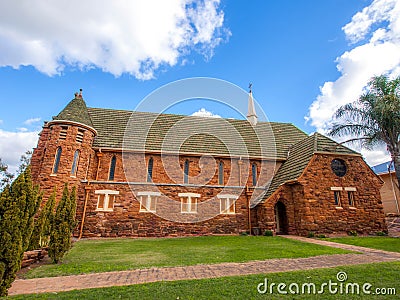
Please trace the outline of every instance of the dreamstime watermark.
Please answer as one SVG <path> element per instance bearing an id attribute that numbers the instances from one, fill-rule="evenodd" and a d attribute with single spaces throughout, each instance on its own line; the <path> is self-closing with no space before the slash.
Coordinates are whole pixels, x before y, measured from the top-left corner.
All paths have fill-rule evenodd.
<path id="1" fill-rule="evenodd" d="M 238 199 L 246 189 L 247 179 L 251 177 L 252 163 L 257 160 L 257 184 L 260 188 L 253 190 L 250 202 L 255 203 L 269 185 L 274 174 L 276 151 L 274 132 L 264 112 L 254 99 L 259 122 L 255 127 L 245 122 L 232 119 L 171 115 L 167 113 L 171 108 L 175 109 L 181 105 L 186 108 L 191 105 L 191 101 L 207 101 L 232 115 L 238 116 L 242 119 L 246 119 L 249 95 L 247 91 L 231 83 L 221 79 L 201 77 L 184 79 L 167 84 L 146 96 L 135 109 L 128 121 L 124 132 L 122 157 L 125 176 L 130 184 L 131 190 L 137 199 L 157 195 L 157 208 L 148 210 L 166 220 L 184 223 L 197 223 L 213 218 L 221 213 L 220 207 L 221 197 L 228 196 L 232 199 Z M 224 164 L 224 171 L 228 176 L 220 187 L 214 184 L 214 193 L 202 193 L 196 204 L 196 213 L 182 213 L 182 203 L 178 195 L 198 196 L 201 188 L 212 186 L 211 181 L 219 171 L 219 164 L 222 160 Z M 158 183 L 145 177 L 138 169 L 148 170 L 150 157 L 154 157 L 158 170 L 162 169 L 163 181 Z M 190 167 L 197 170 L 185 175 L 185 160 L 192 160 Z M 145 185 L 139 184 L 148 181 Z"/>
<path id="2" fill-rule="evenodd" d="M 346 272 L 341 271 L 336 274 L 336 280 L 331 280 L 318 284 L 311 282 L 295 283 L 297 282 L 287 283 L 280 282 L 280 283 L 269 282 L 268 278 L 264 278 L 264 282 L 260 282 L 257 286 L 257 290 L 259 294 L 297 294 L 314 295 L 318 294 L 359 295 L 396 295 L 396 288 L 392 287 L 374 288 L 371 283 L 365 282 L 366 283 L 347 282 L 348 277 Z"/>

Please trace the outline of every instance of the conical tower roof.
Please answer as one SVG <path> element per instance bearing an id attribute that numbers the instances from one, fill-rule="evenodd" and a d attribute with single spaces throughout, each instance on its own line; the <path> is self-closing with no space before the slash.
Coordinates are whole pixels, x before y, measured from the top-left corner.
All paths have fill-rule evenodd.
<path id="1" fill-rule="evenodd" d="M 62 121 L 67 121 L 80 123 L 89 127 L 93 128 L 92 120 L 91 119 L 85 102 L 82 97 L 82 93 L 76 93 L 74 99 L 70 101 L 67 105 L 57 116 L 53 117 L 53 120 Z"/>

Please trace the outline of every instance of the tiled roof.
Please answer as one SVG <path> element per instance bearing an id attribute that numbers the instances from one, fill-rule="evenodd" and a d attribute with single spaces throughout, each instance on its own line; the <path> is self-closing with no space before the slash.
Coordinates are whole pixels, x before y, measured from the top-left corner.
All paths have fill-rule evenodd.
<path id="1" fill-rule="evenodd" d="M 53 117 L 53 120 L 64 120 L 76 122 L 89 126 L 93 128 L 93 123 L 92 125 L 91 119 L 88 113 L 87 107 L 85 101 L 80 97 L 81 98 L 76 98 L 69 102 L 68 104 L 57 116 Z"/>
<path id="2" fill-rule="evenodd" d="M 273 178 L 271 183 L 263 198 L 264 201 L 274 193 L 278 188 L 278 187 L 287 182 L 298 179 L 308 164 L 314 153 L 323 152 L 335 154 L 349 154 L 353 155 L 358 153 L 318 133 L 314 133 L 314 134 L 294 144 L 290 150 L 287 160 L 283 163 Z"/>
<path id="3" fill-rule="evenodd" d="M 99 108 L 87 108 L 93 124 L 98 133 L 94 142 L 94 147 L 127 149 L 134 150 L 143 150 L 144 146 L 146 150 L 161 151 L 178 151 L 190 153 L 225 155 L 230 155 L 285 159 L 290 145 L 304 139 L 307 135 L 292 124 L 284 123 L 260 122 L 254 127 L 246 120 L 240 120 L 216 118 L 209 118 L 178 115 L 116 110 Z"/>
<path id="4" fill-rule="evenodd" d="M 394 164 L 391 164 L 391 161 L 387 161 L 387 162 L 377 165 L 376 165 L 370 168 L 375 172 L 375 173 L 379 175 L 379 174 L 388 173 L 388 169 L 390 165 L 390 171 L 392 172 L 396 171 L 394 169 Z"/>

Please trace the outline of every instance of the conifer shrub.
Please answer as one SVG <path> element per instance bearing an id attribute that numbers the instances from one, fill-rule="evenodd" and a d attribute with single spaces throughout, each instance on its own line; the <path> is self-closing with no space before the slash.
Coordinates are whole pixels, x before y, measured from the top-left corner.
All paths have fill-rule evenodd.
<path id="1" fill-rule="evenodd" d="M 48 246 L 51 232 L 51 226 L 53 221 L 54 215 L 54 210 L 56 199 L 56 191 L 54 190 L 45 204 L 40 211 L 39 215 L 35 222 L 34 228 L 30 242 L 29 249 L 31 250 L 43 248 Z"/>
<path id="2" fill-rule="evenodd" d="M 73 186 L 71 194 L 69 193 L 68 184 L 65 184 L 62 197 L 59 203 L 58 203 L 55 215 L 51 224 L 51 231 L 50 236 L 49 249 L 48 253 L 53 262 L 56 263 L 60 262 L 66 252 L 70 249 L 71 245 L 71 237 L 75 224 L 76 200 L 76 188 Z"/>
<path id="3" fill-rule="evenodd" d="M 16 276 L 16 272 L 20 269 L 24 251 L 28 248 L 33 229 L 34 217 L 39 207 L 41 200 L 41 196 L 38 189 L 33 187 L 31 177 L 30 166 L 22 173 L 21 173 L 11 185 L 7 185 L 0 194 L 0 288 L 0 296 L 6 296 L 10 287 Z"/>

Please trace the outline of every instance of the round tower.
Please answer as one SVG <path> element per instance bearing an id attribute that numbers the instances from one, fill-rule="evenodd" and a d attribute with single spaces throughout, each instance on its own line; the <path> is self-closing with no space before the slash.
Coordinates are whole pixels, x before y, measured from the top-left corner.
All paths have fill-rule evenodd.
<path id="1" fill-rule="evenodd" d="M 97 133 L 93 126 L 86 104 L 82 97 L 82 89 L 57 116 L 53 117 L 53 120 L 44 124 L 37 146 L 34 150 L 31 161 L 32 171 L 32 177 L 35 184 L 39 184 L 41 189 L 44 193 L 45 200 L 56 187 L 57 191 L 57 199 L 62 193 L 64 183 L 78 187 L 81 182 L 87 179 L 90 161 L 94 153 L 92 146 L 95 137 Z"/>

